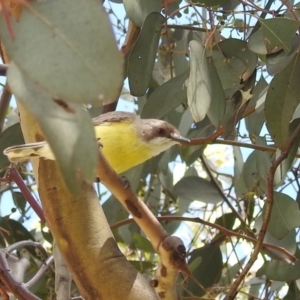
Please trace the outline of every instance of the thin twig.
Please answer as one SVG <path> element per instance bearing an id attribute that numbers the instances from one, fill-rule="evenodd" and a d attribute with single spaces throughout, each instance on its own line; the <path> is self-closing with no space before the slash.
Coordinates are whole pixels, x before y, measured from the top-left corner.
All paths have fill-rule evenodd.
<path id="1" fill-rule="evenodd" d="M 223 199 L 226 204 L 228 205 L 231 210 L 239 220 L 243 226 L 246 231 L 254 238 L 255 238 L 255 236 L 252 231 L 247 225 L 244 220 L 236 210 L 232 204 L 223 192 L 215 178 L 211 172 L 206 161 L 205 157 L 202 155 L 201 154 L 200 159 L 205 170 L 208 175 L 209 176 L 212 183 L 215 187 L 219 194 Z"/>
<path id="2" fill-rule="evenodd" d="M 14 295 L 17 299 L 22 300 L 42 300 L 33 294 L 26 288 L 25 284 L 17 282 L 12 276 L 11 276 L 9 267 L 6 258 L 6 254 L 4 250 L 0 251 L 0 278 L 2 281 L 9 289 Z"/>
<path id="3" fill-rule="evenodd" d="M 27 187 L 24 183 L 22 178 L 19 173 L 14 167 L 10 167 L 8 176 L 10 180 L 15 182 L 25 198 L 43 223 L 47 222 L 46 221 L 44 216 L 43 211 L 41 207 L 37 201 L 36 201 Z"/>
<path id="4" fill-rule="evenodd" d="M 53 247 L 53 252 L 55 267 L 55 287 L 56 299 L 59 300 L 64 300 L 70 298 L 71 294 L 71 288 L 72 278 L 70 273 L 62 256 L 60 251 L 59 250 L 56 242 L 54 238 Z"/>
<path id="5" fill-rule="evenodd" d="M 18 249 L 26 247 L 33 247 L 39 249 L 44 257 L 47 258 L 48 256 L 48 254 L 45 249 L 40 243 L 29 240 L 24 240 L 26 241 L 20 241 L 13 244 L 5 248 L 5 250 L 9 253 Z"/>
<path id="6" fill-rule="evenodd" d="M 26 287 L 29 288 L 33 286 L 34 284 L 38 282 L 38 281 L 42 276 L 48 269 L 51 264 L 54 261 L 53 256 L 51 256 L 47 258 L 45 262 L 42 263 L 39 269 L 36 274 L 35 274 L 33 278 L 32 278 L 27 282 L 25 284 Z"/>
<path id="7" fill-rule="evenodd" d="M 264 238 L 267 231 L 267 229 L 271 215 L 274 199 L 274 177 L 276 170 L 281 163 L 286 159 L 294 143 L 298 137 L 300 133 L 300 124 L 298 126 L 289 139 L 285 148 L 281 153 L 279 157 L 271 163 L 271 166 L 268 173 L 267 182 L 267 198 L 265 206 L 265 211 L 263 221 L 258 237 L 257 241 L 250 259 L 235 281 L 231 286 L 227 294 L 223 300 L 233 300 L 236 296 L 238 292 L 238 288 L 247 275 L 252 266 L 256 260 L 260 251 L 262 247 Z"/>
<path id="8" fill-rule="evenodd" d="M 179 216 L 165 216 L 161 217 L 157 217 L 157 218 L 160 222 L 163 221 L 184 221 L 198 223 L 214 228 L 218 230 L 227 236 L 233 236 L 246 240 L 254 244 L 258 243 L 256 238 L 249 237 L 248 235 L 230 230 L 225 228 L 224 227 L 217 224 L 206 221 L 200 218 L 194 218 Z M 263 243 L 263 249 L 273 249 L 284 254 L 293 263 L 298 262 L 298 259 L 284 248 L 271 244 L 267 243 Z M 110 226 L 112 230 L 131 223 L 135 221 L 134 220 L 129 218 L 130 219 L 125 219 L 116 223 L 115 223 Z"/>

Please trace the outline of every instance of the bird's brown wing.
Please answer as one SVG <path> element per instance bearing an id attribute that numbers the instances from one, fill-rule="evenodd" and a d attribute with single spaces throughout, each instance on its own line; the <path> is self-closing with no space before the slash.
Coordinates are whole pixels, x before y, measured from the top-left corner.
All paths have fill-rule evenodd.
<path id="1" fill-rule="evenodd" d="M 138 117 L 135 114 L 127 112 L 115 111 L 113 112 L 111 112 L 103 114 L 97 117 L 92 119 L 94 126 L 96 126 L 100 125 L 104 123 L 115 122 L 119 122 L 129 120 L 131 120 Z"/>

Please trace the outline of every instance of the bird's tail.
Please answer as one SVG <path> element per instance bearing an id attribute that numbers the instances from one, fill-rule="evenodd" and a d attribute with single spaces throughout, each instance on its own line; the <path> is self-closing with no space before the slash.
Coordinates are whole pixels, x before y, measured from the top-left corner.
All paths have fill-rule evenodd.
<path id="1" fill-rule="evenodd" d="M 27 144 L 13 146 L 5 149 L 3 153 L 6 155 L 11 162 L 21 162 L 29 159 L 35 157 L 44 157 L 44 158 L 53 160 L 55 159 L 53 154 L 48 143 L 44 141 L 43 142 L 39 142 Z"/>

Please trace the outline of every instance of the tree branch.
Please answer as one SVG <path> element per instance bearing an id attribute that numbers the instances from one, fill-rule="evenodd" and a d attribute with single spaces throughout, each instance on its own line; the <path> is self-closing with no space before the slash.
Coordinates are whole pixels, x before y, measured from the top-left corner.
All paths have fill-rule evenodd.
<path id="1" fill-rule="evenodd" d="M 256 260 L 261 249 L 263 244 L 263 242 L 267 229 L 271 215 L 274 199 L 274 177 L 276 170 L 282 161 L 286 159 L 294 143 L 298 137 L 300 133 L 300 123 L 298 126 L 290 137 L 285 148 L 281 153 L 279 157 L 271 163 L 271 166 L 268 173 L 267 182 L 267 198 L 265 206 L 265 213 L 263 219 L 263 223 L 261 227 L 257 241 L 250 259 L 235 281 L 231 286 L 227 294 L 223 300 L 232 300 L 237 296 L 239 286 L 247 275 L 250 269 Z"/>
<path id="2" fill-rule="evenodd" d="M 71 290 L 71 286 L 72 278 L 70 273 L 60 252 L 57 245 L 56 241 L 54 239 L 53 246 L 53 253 L 55 265 L 55 287 L 56 299 L 59 300 L 63 300 L 68 299 L 70 298 Z"/>
<path id="3" fill-rule="evenodd" d="M 190 277 L 191 274 L 186 263 L 186 251 L 182 240 L 177 237 L 168 235 L 161 225 L 143 201 L 141 201 L 131 189 L 128 182 L 124 182 L 109 165 L 102 153 L 102 151 L 99 151 L 99 166 L 97 169 L 97 174 L 102 182 L 121 203 L 132 216 L 135 221 L 147 236 L 160 257 L 160 265 L 156 273 L 156 278 L 159 284 L 155 287 L 158 295 L 164 295 L 164 299 L 176 299 L 177 295 L 176 286 L 176 279 L 178 274 L 178 270 L 183 272 Z"/>
<path id="4" fill-rule="evenodd" d="M 25 284 L 17 282 L 12 276 L 10 273 L 10 269 L 7 262 L 5 250 L 0 250 L 0 278 L 15 296 L 17 299 L 22 300 L 42 300 L 33 294 L 26 288 Z"/>
<path id="5" fill-rule="evenodd" d="M 23 180 L 19 173 L 14 167 L 10 167 L 9 170 L 8 176 L 10 180 L 15 182 L 23 195 L 29 204 L 38 216 L 43 223 L 45 223 L 45 220 L 43 211 L 41 207 L 37 201 L 34 198 L 28 188 L 23 181 Z"/>
<path id="6" fill-rule="evenodd" d="M 163 221 L 183 221 L 199 223 L 210 227 L 218 230 L 227 236 L 233 236 L 246 240 L 255 244 L 257 243 L 257 239 L 244 234 L 245 233 L 241 233 L 227 229 L 224 227 L 214 223 L 209 222 L 197 217 L 198 218 L 194 218 L 179 216 L 165 216 L 161 217 L 157 217 L 157 218 L 160 222 Z M 276 245 L 271 244 L 267 243 L 263 243 L 263 249 L 272 249 L 282 253 L 283 254 L 288 258 L 290 262 L 294 263 L 298 262 L 298 259 L 293 255 L 285 249 Z M 123 226 L 131 223 L 135 221 L 132 219 L 126 219 L 121 221 L 120 221 L 111 225 L 111 229 L 115 229 L 121 226 Z"/>

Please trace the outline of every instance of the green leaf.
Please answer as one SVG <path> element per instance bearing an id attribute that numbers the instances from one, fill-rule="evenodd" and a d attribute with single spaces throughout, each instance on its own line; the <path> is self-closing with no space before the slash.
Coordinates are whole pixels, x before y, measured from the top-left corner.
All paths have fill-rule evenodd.
<path id="1" fill-rule="evenodd" d="M 219 47 L 225 57 L 229 59 L 233 59 L 236 58 L 241 61 L 244 65 L 245 70 L 241 73 L 237 79 L 237 83 L 239 83 L 242 79 L 242 81 L 246 81 L 253 73 L 256 67 L 258 59 L 257 55 L 252 52 L 248 49 L 248 44 L 244 41 L 238 39 L 230 38 L 231 39 L 226 39 L 222 41 L 215 46 L 214 45 L 214 49 L 218 47 Z M 229 76 L 229 74 L 226 75 Z"/>
<path id="2" fill-rule="evenodd" d="M 300 278 L 300 263 L 292 264 L 288 263 L 284 261 L 279 261 L 273 260 L 275 261 L 269 261 L 265 262 L 263 266 L 257 271 L 256 276 L 258 277 L 265 276 L 269 279 L 272 280 L 281 281 L 288 282 L 286 281 L 296 280 Z"/>
<path id="3" fill-rule="evenodd" d="M 213 48 L 212 54 L 213 60 L 222 84 L 223 90 L 230 90 L 230 97 L 235 91 L 239 90 L 242 86 L 240 83 L 241 79 L 241 75 L 247 70 L 247 66 L 239 59 L 235 57 L 224 57 L 224 55 L 220 48 L 221 43 Z"/>
<path id="4" fill-rule="evenodd" d="M 34 242 L 34 239 L 30 232 L 20 223 L 12 219 L 8 218 L 1 218 L 0 222 L 0 226 L 9 231 L 10 235 L 5 234 L 7 233 L 2 232 L 2 234 L 5 238 L 6 241 L 10 244 L 12 244 L 19 241 L 28 240 L 33 240 Z"/>
<path id="5" fill-rule="evenodd" d="M 274 178 L 274 186 L 278 186 L 282 184 L 286 178 L 287 173 L 290 171 L 296 157 L 296 156 L 298 149 L 300 138 L 300 134 L 296 139 L 290 150 L 286 159 L 284 159 L 276 170 Z M 291 122 L 289 128 L 291 133 L 292 132 L 293 132 L 300 123 L 300 119 L 296 119 Z M 276 151 L 276 154 L 275 159 L 276 159 L 281 155 L 281 151 Z"/>
<path id="6" fill-rule="evenodd" d="M 293 281 L 289 283 L 289 289 L 287 293 L 283 299 L 284 300 L 290 300 L 299 299 L 300 295 L 300 292 L 297 285 L 296 281 Z"/>
<path id="7" fill-rule="evenodd" d="M 236 278 L 240 271 L 241 267 L 241 265 L 243 265 L 246 259 L 246 257 L 242 258 L 244 259 L 239 259 L 239 260 L 235 265 L 226 267 L 224 271 L 222 272 L 222 276 L 219 282 L 220 285 L 222 286 L 226 286 L 231 285 L 234 278 Z"/>
<path id="8" fill-rule="evenodd" d="M 20 125 L 20 123 L 17 123 L 9 127 L 0 134 L 0 170 L 4 167 L 9 165 L 10 163 L 6 155 L 3 154 L 4 149 L 5 149 L 11 146 L 22 144 L 24 144 L 24 140 Z"/>
<path id="9" fill-rule="evenodd" d="M 155 118 L 160 119 L 183 103 L 187 102 L 187 97 L 186 93 L 185 82 L 188 77 L 188 71 L 187 71 L 177 76 L 163 84 L 154 90 L 151 94 L 149 98 L 143 108 L 141 115 L 142 118 Z"/>
<path id="10" fill-rule="evenodd" d="M 175 47 L 173 51 L 177 55 L 173 55 L 172 60 L 173 58 L 175 75 L 177 76 L 183 73 L 189 69 L 189 63 L 186 56 L 186 53 L 188 41 L 188 36 L 189 32 L 190 31 L 186 30 L 179 29 L 182 34 L 182 36 L 180 40 L 176 40 Z M 178 30 L 177 29 L 172 36 L 173 37 Z M 168 8 L 169 10 L 169 5 Z"/>
<path id="11" fill-rule="evenodd" d="M 202 261 L 202 257 L 196 257 L 189 265 L 189 270 L 192 272 L 196 270 L 198 268 Z"/>
<path id="12" fill-rule="evenodd" d="M 215 224 L 217 224 L 221 226 L 226 228 L 227 229 L 232 230 L 236 220 L 236 214 L 232 213 L 227 213 L 216 219 Z"/>
<path id="13" fill-rule="evenodd" d="M 222 255 L 219 246 L 215 245 L 208 245 L 197 249 L 192 252 L 188 264 L 193 265 L 195 260 L 202 259 L 200 264 L 192 272 L 192 279 L 188 280 L 185 289 L 188 293 L 184 296 L 192 295 L 191 294 L 195 297 L 202 297 L 205 293 L 205 289 L 210 287 L 219 281 L 222 271 L 223 262 L 222 261 Z"/>
<path id="14" fill-rule="evenodd" d="M 254 150 L 248 157 L 244 165 L 242 175 L 247 189 L 242 193 L 245 194 L 250 191 L 255 192 L 257 196 L 265 195 L 266 187 L 266 179 L 268 168 L 270 164 L 270 157 L 268 157 L 266 153 L 260 151 Z M 260 174 L 258 168 L 261 170 L 262 174 Z M 260 161 L 263 165 L 260 166 L 259 163 Z"/>
<path id="15" fill-rule="evenodd" d="M 187 201 L 200 201 L 205 203 L 209 203 L 216 204 L 223 200 L 219 193 L 214 184 L 207 180 L 200 177 L 193 176 L 189 176 L 183 178 L 174 185 L 173 191 L 177 196 Z"/>
<path id="16" fill-rule="evenodd" d="M 295 230 L 291 230 L 284 238 L 280 239 L 275 238 L 269 231 L 267 231 L 264 240 L 265 243 L 276 245 L 277 247 L 284 248 L 284 249 L 292 254 L 294 254 L 297 248 L 296 237 L 296 232 Z M 282 260 L 286 259 L 286 255 L 279 251 L 274 249 L 272 249 L 268 254 L 271 258 L 278 259 L 282 258 Z M 263 216 L 262 214 L 256 218 L 255 221 L 254 227 L 257 233 L 258 232 L 259 232 L 261 228 L 263 220 Z"/>
<path id="17" fill-rule="evenodd" d="M 290 231 L 300 226 L 300 212 L 298 208 L 298 204 L 292 198 L 287 195 L 278 192 L 274 192 L 274 202 L 270 220 L 268 230 L 275 238 L 280 239 L 284 238 Z"/>
<path id="18" fill-rule="evenodd" d="M 150 241 L 145 237 L 140 235 L 141 234 L 134 233 L 133 236 L 133 241 L 136 248 L 143 251 L 153 253 L 155 253 L 155 251 Z"/>
<path id="19" fill-rule="evenodd" d="M 78 187 L 77 183 L 79 178 L 84 178 L 89 181 L 93 181 L 95 177 L 95 171 L 98 161 L 98 146 L 95 138 L 94 127 L 89 116 L 88 112 L 83 109 L 81 105 L 73 104 L 71 105 L 65 102 L 56 102 L 43 90 L 37 85 L 33 85 L 24 74 L 23 75 L 15 64 L 11 62 L 10 67 L 8 72 L 9 84 L 17 98 L 22 101 L 30 113 L 35 117 L 52 149 L 61 172 L 67 185 L 71 191 L 75 191 Z"/>
<path id="20" fill-rule="evenodd" d="M 120 86 L 123 80 L 123 67 L 122 58 L 117 46 L 109 20 L 101 4 L 96 0 L 67 0 L 63 1 L 53 0 L 54 1 L 30 2 L 30 10 L 24 8 L 18 22 L 11 18 L 11 22 L 16 38 L 11 39 L 2 13 L 0 19 L 0 32 L 1 38 L 11 59 L 26 74 L 27 78 L 45 90 L 55 99 L 62 99 L 68 102 L 101 104 L 105 102 L 112 102 L 118 94 Z"/>
<path id="21" fill-rule="evenodd" d="M 300 63 L 299 52 L 283 71 L 275 75 L 270 84 L 270 85 L 265 102 L 265 108 L 266 124 L 271 135 L 277 147 L 284 149 L 290 136 L 289 125 L 295 110 L 299 103 L 300 87 L 299 81 L 300 75 Z"/>
<path id="22" fill-rule="evenodd" d="M 216 68 L 214 64 L 214 62 L 212 58 L 208 58 L 208 70 L 211 81 L 213 86 L 211 98 L 211 102 L 208 112 L 207 110 L 207 115 L 209 119 L 216 129 L 217 128 L 218 128 L 224 116 L 225 112 L 225 105 L 226 107 L 225 96 L 224 91 L 222 86 L 221 81 Z"/>
<path id="23" fill-rule="evenodd" d="M 130 90 L 132 95 L 137 96 L 143 96 L 148 88 L 152 75 L 153 68 L 155 60 L 159 42 L 161 29 L 165 19 L 161 14 L 156 12 L 152 12 L 147 16 L 145 20 L 141 31 L 132 49 L 129 57 L 128 66 L 128 78 Z"/>
<path id="24" fill-rule="evenodd" d="M 245 118 L 246 127 L 249 132 L 252 141 L 255 141 L 255 138 L 260 134 L 262 127 L 265 122 L 265 118 L 264 111 L 259 109 L 257 109 L 258 104 L 264 99 L 265 99 L 267 91 L 269 86 L 263 76 L 262 76 L 254 88 L 253 93 L 254 96 L 250 99 L 249 106 L 250 107 L 255 106 L 256 108 L 255 112 L 251 114 Z"/>
<path id="25" fill-rule="evenodd" d="M 142 273 L 147 272 L 147 273 L 155 268 L 155 264 L 149 261 L 140 261 L 132 260 L 128 260 L 129 263 L 137 270 Z"/>
<path id="26" fill-rule="evenodd" d="M 147 15 L 152 12 L 160 12 L 162 5 L 162 4 L 161 0 L 150 0 L 152 1 L 146 0 L 123 0 L 124 7 L 128 16 L 129 20 L 136 24 L 137 26 L 141 27 Z"/>
<path id="27" fill-rule="evenodd" d="M 181 221 L 174 221 L 170 220 L 170 221 L 165 220 L 161 222 L 161 224 L 166 232 L 171 235 L 175 233 L 175 232 L 179 227 L 182 223 Z M 176 216 L 174 217 L 182 216 L 177 213 L 171 214 L 169 213 L 166 215 L 171 216 Z"/>
<path id="28" fill-rule="evenodd" d="M 292 42 L 295 36 L 296 32 L 300 24 L 299 21 L 294 20 L 286 18 L 278 17 L 280 18 L 265 19 L 265 20 L 261 19 L 259 20 L 261 25 L 264 38 L 264 42 L 267 49 L 268 53 L 272 53 L 277 52 L 282 49 L 287 53 L 291 52 L 292 46 Z"/>
<path id="29" fill-rule="evenodd" d="M 268 51 L 264 42 L 264 37 L 262 28 L 260 28 L 250 36 L 248 43 L 248 48 L 253 52 L 260 55 L 264 55 L 268 54 Z"/>
<path id="30" fill-rule="evenodd" d="M 25 214 L 25 209 L 27 202 L 27 201 L 23 195 L 22 193 L 18 192 L 13 192 L 13 199 L 15 203 L 15 204 L 20 210 L 22 214 Z"/>
<path id="31" fill-rule="evenodd" d="M 300 43 L 300 39 L 299 36 L 295 36 L 292 42 L 292 47 L 291 52 L 287 53 L 283 50 L 279 51 L 279 52 L 266 55 L 266 60 L 267 70 L 270 75 L 274 75 L 282 71 L 289 63 L 293 58 L 297 52 L 299 48 Z"/>

